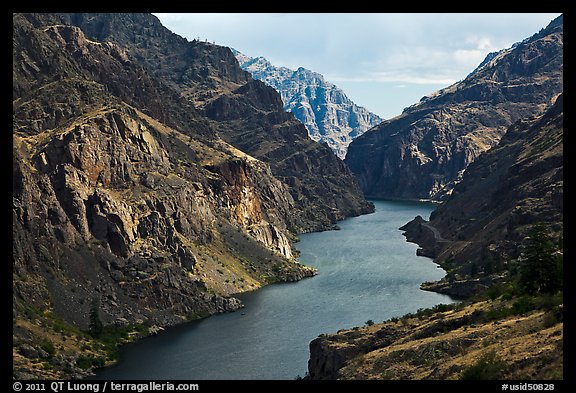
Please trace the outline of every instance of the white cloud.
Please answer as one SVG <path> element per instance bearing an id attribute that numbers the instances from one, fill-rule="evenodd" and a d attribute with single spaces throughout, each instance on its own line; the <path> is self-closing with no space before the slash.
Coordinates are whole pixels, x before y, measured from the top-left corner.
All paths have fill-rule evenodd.
<path id="1" fill-rule="evenodd" d="M 329 74 L 324 76 L 328 81 L 336 83 L 339 82 L 363 82 L 386 83 L 396 83 L 401 84 L 396 87 L 406 87 L 406 84 L 417 84 L 421 85 L 440 84 L 444 84 L 448 85 L 457 81 L 455 79 L 445 75 L 422 74 L 418 75 L 414 74 L 398 72 L 376 71 L 377 72 L 367 73 L 360 75 L 349 76 L 340 74 Z"/>
<path id="2" fill-rule="evenodd" d="M 452 52 L 451 59 L 462 69 L 467 69 L 469 72 L 477 66 L 485 58 L 489 51 L 480 50 L 476 49 L 460 49 Z"/>
<path id="3" fill-rule="evenodd" d="M 484 36 L 470 35 L 465 39 L 465 43 L 475 47 L 476 49 L 481 50 L 492 50 L 496 47 L 492 44 L 492 41 L 490 37 Z"/>
<path id="4" fill-rule="evenodd" d="M 406 14 L 362 13 L 202 13 L 198 14 L 156 14 L 164 25 L 174 32 L 191 40 L 196 37 L 237 49 L 249 56 L 263 56 L 277 66 L 283 66 L 295 69 L 301 66 L 320 73 L 333 83 L 348 82 L 352 85 L 356 82 L 364 89 L 371 82 L 378 86 L 388 83 L 408 88 L 397 88 L 396 92 L 409 90 L 417 96 L 416 88 L 422 91 L 421 97 L 429 92 L 430 85 L 449 85 L 463 78 L 476 68 L 489 52 L 503 49 L 536 33 L 558 15 L 537 13 L 493 14 L 457 13 L 441 14 L 410 13 Z M 415 102 L 399 103 L 408 106 Z"/>
<path id="5" fill-rule="evenodd" d="M 324 74 L 358 74 L 388 71 L 394 73 L 417 74 L 442 75 L 434 79 L 458 79 L 466 75 L 481 62 L 488 52 L 501 49 L 536 32 L 553 18 L 555 14 L 434 14 L 416 13 L 412 14 L 360 13 L 201 13 L 197 14 L 156 14 L 167 27 L 191 39 L 198 37 L 223 45 L 233 47 L 250 56 L 264 56 L 279 66 L 294 68 L 302 66 Z"/>

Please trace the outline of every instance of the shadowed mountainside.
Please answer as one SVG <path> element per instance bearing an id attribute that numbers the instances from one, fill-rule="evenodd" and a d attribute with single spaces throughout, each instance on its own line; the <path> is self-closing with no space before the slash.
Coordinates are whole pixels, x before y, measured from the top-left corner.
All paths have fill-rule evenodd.
<path id="1" fill-rule="evenodd" d="M 463 80 L 424 98 L 418 103 L 406 108 L 402 114 L 386 121 L 363 134 L 351 143 L 345 161 L 355 174 L 364 193 L 369 197 L 411 199 L 442 199 L 449 194 L 469 164 L 490 148 L 496 145 L 509 126 L 520 119 L 540 114 L 553 102 L 563 89 L 563 16 L 559 16 L 540 32 L 510 48 L 488 56 L 489 60 Z"/>
<path id="2" fill-rule="evenodd" d="M 562 20 L 561 16 L 539 33 L 508 50 L 494 54 L 465 80 L 407 109 L 404 114 L 367 133 L 351 145 L 346 161 L 374 159 L 368 167 L 389 174 L 401 167 L 409 172 L 405 179 L 382 178 L 380 185 L 388 184 L 387 196 L 436 197 L 443 193 L 445 200 L 432 214 L 429 222 L 419 216 L 402 227 L 408 240 L 419 244 L 418 254 L 432 257 L 448 273 L 441 281 L 423 283 L 421 288 L 467 300 L 451 305 L 441 305 L 380 323 L 320 336 L 310 343 L 309 379 L 446 380 L 462 379 L 521 380 L 563 380 L 563 113 L 562 76 Z M 467 165 L 462 177 L 449 192 L 426 184 L 420 189 L 411 181 L 410 162 L 416 161 L 421 170 L 418 175 L 442 183 L 443 176 L 430 177 L 425 168 L 455 165 L 445 160 L 458 145 L 439 144 L 441 140 L 467 128 L 482 141 L 484 131 L 495 132 L 495 119 L 502 126 L 513 121 L 485 151 Z M 458 115 L 458 124 L 454 120 L 455 99 L 473 98 Z M 475 94 L 486 94 L 491 101 L 481 111 Z M 432 104 L 440 106 L 440 110 L 419 118 L 418 111 L 426 112 Z M 431 147 L 441 153 L 437 162 L 423 149 Z M 366 191 L 371 174 L 364 171 L 360 182 Z M 413 149 L 403 150 L 398 146 L 401 142 Z M 491 126 L 480 132 L 479 123 Z M 463 133 L 461 141 L 471 136 Z M 486 84 L 488 74 L 493 83 Z"/>
<path id="3" fill-rule="evenodd" d="M 563 234 L 563 98 L 562 94 L 550 109 L 541 116 L 519 121 L 510 127 L 497 146 L 485 153 L 466 170 L 462 182 L 457 185 L 448 200 L 432 213 L 429 223 L 419 218 L 404 226 L 408 240 L 416 242 L 421 246 L 420 253 L 431 257 L 449 272 L 446 278 L 437 283 L 427 283 L 424 287 L 431 290 L 457 295 L 470 294 L 507 274 L 516 265 L 521 264 L 526 241 L 535 225 L 544 225 L 555 242 L 561 241 Z M 438 235 L 432 236 L 434 230 Z"/>
<path id="4" fill-rule="evenodd" d="M 152 333 L 168 325 L 236 309 L 243 305 L 231 295 L 279 281 L 293 281 L 315 274 L 314 270 L 297 263 L 292 242 L 298 232 L 326 229 L 345 216 L 371 211 L 349 171 L 330 149 L 307 138 L 305 127 L 283 111 L 279 94 L 240 69 L 230 49 L 205 43 L 189 42 L 166 29 L 150 14 L 13 14 L 13 371 L 15 378 L 64 378 L 83 375 L 94 367 L 110 363 L 117 354 L 116 345 Z M 252 136 L 243 142 L 244 131 Z"/>
<path id="5" fill-rule="evenodd" d="M 210 123 L 210 127 L 222 138 L 244 152 L 270 165 L 273 175 L 288 185 L 297 208 L 293 210 L 295 233 L 327 229 L 340 219 L 373 211 L 373 206 L 365 201 L 356 180 L 347 167 L 341 163 L 327 146 L 313 141 L 309 138 L 305 127 L 291 114 L 284 112 L 282 100 L 276 91 L 263 83 L 253 80 L 249 73 L 242 70 L 230 49 L 209 43 L 194 40 L 190 42 L 164 28 L 154 16 L 147 14 L 62 14 L 55 16 L 59 21 L 80 27 L 88 36 L 100 41 L 110 41 L 123 47 L 145 71 L 180 94 L 180 102 L 196 109 Z M 46 18 L 40 14 L 39 19 Z"/>

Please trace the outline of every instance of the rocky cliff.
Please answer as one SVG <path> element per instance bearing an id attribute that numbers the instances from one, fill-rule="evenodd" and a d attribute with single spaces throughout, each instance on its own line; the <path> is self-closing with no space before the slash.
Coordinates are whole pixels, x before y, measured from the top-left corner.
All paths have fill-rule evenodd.
<path id="1" fill-rule="evenodd" d="M 304 127 L 282 109 L 279 95 L 241 70 L 228 48 L 188 41 L 164 29 L 153 15 L 143 14 L 13 14 L 13 332 L 14 376 L 18 378 L 62 378 L 80 374 L 114 359 L 115 344 L 164 326 L 242 307 L 232 295 L 278 281 L 294 281 L 316 273 L 296 261 L 292 241 L 298 231 L 328 228 L 344 216 L 369 211 L 371 207 L 363 198 L 349 171 L 329 149 L 308 139 Z M 240 131 L 253 132 L 253 144 L 239 147 Z"/>
<path id="2" fill-rule="evenodd" d="M 430 222 L 418 217 L 402 227 L 408 240 L 420 244 L 419 254 L 431 257 L 447 271 L 446 277 L 437 282 L 423 283 L 422 289 L 444 293 L 466 300 L 452 305 L 441 305 L 380 323 L 320 336 L 310 343 L 309 379 L 447 380 L 457 379 L 526 380 L 563 380 L 563 110 L 562 79 L 561 52 L 561 17 L 539 33 L 508 50 L 494 54 L 462 83 L 486 74 L 488 69 L 497 82 L 491 92 L 501 96 L 501 102 L 488 104 L 481 112 L 475 103 L 469 103 L 470 114 L 460 113 L 459 118 L 478 132 L 478 121 L 489 122 L 488 107 L 504 116 L 504 99 L 512 99 L 512 107 L 523 108 L 528 115 L 516 120 L 502 132 L 497 142 L 468 164 L 461 178 L 445 196 L 445 201 L 430 215 Z M 413 111 L 424 109 L 429 101 L 442 100 L 448 111 L 454 108 L 453 99 L 459 85 L 447 97 L 441 92 L 406 110 L 404 114 L 388 124 L 396 127 L 398 134 L 392 133 L 392 128 L 379 134 L 369 131 L 357 141 L 367 143 L 366 137 L 379 146 L 357 145 L 367 149 L 365 153 L 376 152 L 377 148 L 401 158 L 400 163 L 418 157 L 421 168 L 433 162 L 431 155 L 425 155 L 413 145 L 412 156 L 393 147 L 400 140 L 409 147 L 406 130 L 411 130 L 413 140 L 427 141 L 427 132 L 439 136 L 436 128 L 420 129 Z M 400 189 L 391 188 L 391 196 L 425 196 L 414 193 L 415 186 L 408 180 L 394 180 Z M 519 83 L 518 71 L 539 70 L 535 78 Z M 392 161 L 385 158 L 377 173 L 391 173 Z M 442 118 L 434 115 L 427 120 L 448 131 L 458 129 L 443 126 Z M 522 89 L 533 92 L 534 98 L 527 100 Z M 485 92 L 486 85 L 479 82 L 473 87 Z M 407 128 L 402 127 L 409 118 L 416 122 Z M 456 124 L 447 111 L 448 124 Z M 353 142 L 347 155 L 355 154 Z M 444 152 L 453 148 L 444 146 Z"/>
<path id="3" fill-rule="evenodd" d="M 295 204 L 292 229 L 297 233 L 331 228 L 337 220 L 373 211 L 373 206 L 366 202 L 356 180 L 348 168 L 337 159 L 329 148 L 310 139 L 304 126 L 291 114 L 283 112 L 283 103 L 273 88 L 253 80 L 249 73 L 240 69 L 235 57 L 229 48 L 198 41 L 189 42 L 164 28 L 156 18 L 147 14 L 60 14 L 51 17 L 60 22 L 79 26 L 88 36 L 100 41 L 109 41 L 122 46 L 145 71 L 177 94 L 174 111 L 179 119 L 182 105 L 192 108 L 191 113 L 199 112 L 201 119 L 194 123 L 182 122 L 194 134 L 202 133 L 206 126 L 226 141 L 248 154 L 270 165 L 273 175 L 288 185 Z M 167 113 L 171 106 L 159 115 L 164 119 L 173 119 L 172 113 Z M 43 24 L 44 15 L 33 16 Z M 168 126 L 177 126 L 170 121 L 166 120 Z"/>
<path id="4" fill-rule="evenodd" d="M 456 306 L 439 306 L 370 326 L 358 327 L 319 337 L 310 343 L 309 378 L 315 380 L 455 380 L 477 379 L 500 380 L 562 380 L 563 373 L 563 309 L 561 305 L 548 309 L 539 307 L 529 311 L 515 310 L 514 301 L 496 300 Z"/>
<path id="5" fill-rule="evenodd" d="M 322 143 L 326 143 L 342 160 L 346 155 L 347 149 L 351 141 L 372 127 L 382 122 L 381 118 L 351 101 L 340 88 L 329 82 L 320 74 L 301 67 L 295 71 L 284 67 L 276 67 L 263 57 L 251 58 L 237 51 L 233 50 L 242 69 L 251 73 L 254 78 L 262 81 L 276 89 L 280 94 L 286 111 L 290 112 L 305 125 L 311 138 Z"/>
<path id="6" fill-rule="evenodd" d="M 419 243 L 421 247 L 420 253 L 432 257 L 450 273 L 440 283 L 427 283 L 424 288 L 458 295 L 466 286 L 472 289 L 468 295 L 475 292 L 470 284 L 471 280 L 484 288 L 491 281 L 487 278 L 506 274 L 517 265 L 521 263 L 526 241 L 534 225 L 545 225 L 549 234 L 556 243 L 563 236 L 563 96 L 561 95 L 550 109 L 540 116 L 519 121 L 510 127 L 497 145 L 485 153 L 467 169 L 461 182 L 454 189 L 452 195 L 431 215 L 429 223 L 420 217 L 403 227 L 409 240 Z M 488 282 L 480 283 L 480 279 Z"/>
<path id="7" fill-rule="evenodd" d="M 554 380 L 563 379 L 563 290 L 539 294 L 534 289 L 519 293 L 517 275 L 524 270 L 529 257 L 527 251 L 535 225 L 542 225 L 553 243 L 556 255 L 562 255 L 563 217 L 563 96 L 560 95 L 553 106 L 542 115 L 519 121 L 510 127 L 498 144 L 469 166 L 451 196 L 432 214 L 429 223 L 420 216 L 404 226 L 408 240 L 418 242 L 422 248 L 419 254 L 431 256 L 448 272 L 447 277 L 438 282 L 424 283 L 424 289 L 472 299 L 455 305 L 441 305 L 370 326 L 340 331 L 334 334 L 322 335 L 310 343 L 309 379 L 443 380 L 460 379 L 491 379 Z M 539 284 L 547 278 L 540 274 L 534 278 Z"/>
<path id="8" fill-rule="evenodd" d="M 354 140 L 350 145 L 345 161 L 355 174 L 364 193 L 373 197 L 415 199 L 441 199 L 450 193 L 466 168 L 484 152 L 496 145 L 509 126 L 518 120 L 542 113 L 563 90 L 563 17 L 559 16 L 540 32 L 510 48 L 488 56 L 487 61 L 465 79 L 422 99 L 419 103 L 406 108 L 401 115 L 383 122 Z"/>

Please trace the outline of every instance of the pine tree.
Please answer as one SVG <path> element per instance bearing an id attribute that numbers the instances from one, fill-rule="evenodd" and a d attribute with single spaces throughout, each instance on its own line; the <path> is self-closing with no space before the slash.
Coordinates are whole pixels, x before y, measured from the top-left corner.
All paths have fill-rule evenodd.
<path id="1" fill-rule="evenodd" d="M 530 234 L 528 244 L 524 253 L 525 260 L 520 269 L 519 283 L 523 291 L 530 294 L 543 293 L 554 293 L 562 289 L 563 279 L 563 260 L 562 255 L 559 251 L 556 244 L 547 233 L 546 229 L 542 224 L 534 226 Z"/>
<path id="2" fill-rule="evenodd" d="M 100 303 L 98 298 L 94 297 L 92 301 L 90 310 L 89 319 L 89 328 L 90 334 L 94 337 L 99 337 L 103 330 L 103 324 L 100 318 L 100 313 L 99 315 L 100 307 Z"/>

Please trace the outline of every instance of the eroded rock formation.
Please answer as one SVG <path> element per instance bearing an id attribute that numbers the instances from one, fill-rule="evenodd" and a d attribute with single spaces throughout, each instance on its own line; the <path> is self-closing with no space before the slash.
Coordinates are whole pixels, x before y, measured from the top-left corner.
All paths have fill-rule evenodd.
<path id="1" fill-rule="evenodd" d="M 496 145 L 511 124 L 521 119 L 542 113 L 563 90 L 563 17 L 559 16 L 540 32 L 506 50 L 501 51 L 463 80 L 424 98 L 418 103 L 406 108 L 402 114 L 386 121 L 363 134 L 350 144 L 345 161 L 355 174 L 364 193 L 372 197 L 411 199 L 443 199 L 461 179 L 464 170 L 484 152 Z"/>

